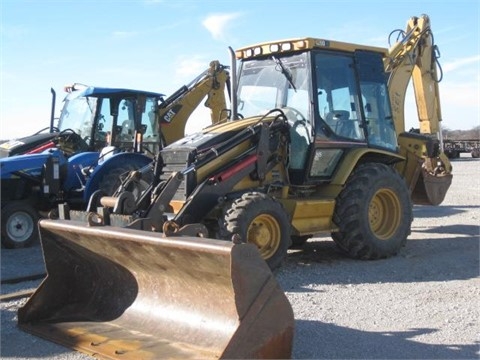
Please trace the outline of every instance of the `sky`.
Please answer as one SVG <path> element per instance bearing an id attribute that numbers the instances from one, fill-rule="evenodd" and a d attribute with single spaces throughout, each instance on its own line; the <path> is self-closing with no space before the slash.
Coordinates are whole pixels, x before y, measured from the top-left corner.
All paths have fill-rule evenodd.
<path id="1" fill-rule="evenodd" d="M 443 127 L 452 130 L 469 130 L 480 124 L 480 2 L 476 0 L 406 0 L 399 2 L 372 0 L 275 0 L 212 1 L 190 0 L 76 0 L 0 0 L 0 139 L 11 139 L 29 135 L 48 126 L 51 112 L 51 87 L 57 92 L 56 117 L 60 110 L 64 85 L 77 82 L 96 86 L 129 88 L 153 91 L 169 95 L 206 69 L 211 60 L 219 60 L 222 64 L 229 65 L 228 47 L 236 48 L 267 41 L 300 37 L 312 37 L 384 47 L 388 47 L 388 36 L 393 29 L 404 29 L 409 18 L 426 14 L 430 17 L 433 34 L 441 56 L 439 60 L 444 74 L 440 87 Z M 415 103 L 411 91 L 406 104 L 406 128 L 417 127 Z M 187 131 L 207 125 L 208 113 L 199 109 L 187 124 Z"/>

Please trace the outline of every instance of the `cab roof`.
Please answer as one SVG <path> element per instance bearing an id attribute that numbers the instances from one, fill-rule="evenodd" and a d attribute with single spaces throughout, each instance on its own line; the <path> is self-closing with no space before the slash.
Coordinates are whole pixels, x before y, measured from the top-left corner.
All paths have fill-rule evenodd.
<path id="1" fill-rule="evenodd" d="M 140 90 L 127 89 L 119 88 L 109 88 L 101 87 L 89 86 L 83 89 L 74 91 L 67 96 L 69 99 L 80 97 L 92 97 L 103 98 L 115 96 L 116 97 L 129 97 L 142 96 L 160 98 L 166 95 L 159 93 Z"/>
<path id="2" fill-rule="evenodd" d="M 329 49 L 350 52 L 357 50 L 366 50 L 380 53 L 385 57 L 388 53 L 388 49 L 386 48 L 362 45 L 358 44 L 335 41 L 316 38 L 307 37 L 305 38 L 301 38 L 281 40 L 256 44 L 237 49 L 235 53 L 237 59 L 244 59 L 253 58 L 266 55 L 272 55 L 282 53 L 315 49 Z"/>

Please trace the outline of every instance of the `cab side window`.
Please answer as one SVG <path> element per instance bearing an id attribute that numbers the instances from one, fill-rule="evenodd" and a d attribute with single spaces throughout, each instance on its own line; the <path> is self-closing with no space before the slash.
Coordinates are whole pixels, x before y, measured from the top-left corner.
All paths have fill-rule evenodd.
<path id="1" fill-rule="evenodd" d="M 317 82 L 318 110 L 320 117 L 330 130 L 333 133 L 339 137 L 354 140 L 364 140 L 365 136 L 361 126 L 361 115 L 358 110 L 358 97 L 354 70 L 353 57 L 336 54 L 317 53 L 315 59 L 315 67 Z"/>
<path id="2" fill-rule="evenodd" d="M 104 98 L 101 103 L 100 114 L 97 121 L 96 125 L 97 127 L 97 131 L 95 131 L 95 148 L 100 149 L 105 146 L 110 142 L 111 138 L 113 122 L 113 118 L 110 112 L 110 99 Z"/>
<path id="3" fill-rule="evenodd" d="M 147 98 L 146 101 L 145 112 L 142 113 L 141 123 L 145 131 L 144 135 L 144 139 L 150 141 L 158 140 L 158 130 L 156 124 L 156 98 Z"/>
<path id="4" fill-rule="evenodd" d="M 118 113 L 118 117 L 117 124 L 121 127 L 120 134 L 120 140 L 123 141 L 133 142 L 135 131 L 134 112 L 135 110 L 133 101 L 129 99 L 125 99 L 120 102 Z"/>

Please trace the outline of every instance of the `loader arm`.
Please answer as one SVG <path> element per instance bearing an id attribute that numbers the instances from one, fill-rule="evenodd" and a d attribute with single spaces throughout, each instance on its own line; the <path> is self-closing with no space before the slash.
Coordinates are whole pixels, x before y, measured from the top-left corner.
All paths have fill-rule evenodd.
<path id="1" fill-rule="evenodd" d="M 229 88 L 229 74 L 226 66 L 222 65 L 217 61 L 212 61 L 208 69 L 203 72 L 189 84 L 182 87 L 163 102 L 159 107 L 158 116 L 164 141 L 167 145 L 183 137 L 187 121 L 202 100 L 206 97 L 205 106 L 210 108 L 211 116 L 211 123 L 214 124 L 228 117 L 225 95 L 225 87 Z"/>
<path id="2" fill-rule="evenodd" d="M 103 197 L 96 201 L 92 201 L 87 213 L 98 211 L 98 206 L 104 206 L 111 209 L 99 216 L 99 222 L 104 225 L 124 226 L 136 229 L 148 229 L 163 232 L 166 237 L 164 212 L 175 212 L 175 217 L 167 223 L 184 233 L 183 226 L 202 221 L 202 218 L 218 204 L 218 200 L 232 191 L 251 187 L 254 181 L 258 186 L 278 163 L 287 157 L 283 152 L 286 144 L 278 145 L 288 137 L 288 126 L 280 112 L 275 118 L 267 116 L 278 111 L 274 110 L 229 138 L 204 151 L 191 150 L 184 153 L 183 157 L 190 160 L 186 167 L 179 171 L 173 172 L 161 182 L 160 177 L 164 175 L 162 152 L 155 158 L 159 169 L 154 169 L 154 180 L 137 200 L 132 193 L 135 189 L 135 182 L 147 175 L 148 169 L 132 173 L 125 180 L 117 193 L 110 197 Z M 184 201 L 172 201 L 179 188 L 189 177 L 196 185 L 192 188 L 182 190 L 189 194 Z M 61 210 L 61 219 L 70 218 L 83 221 L 88 218 L 85 212 L 72 212 L 68 214 Z M 194 232 L 187 235 L 196 236 L 198 232 L 194 227 Z M 241 182 L 250 178 L 245 184 Z M 171 155 L 163 153 L 167 158 Z M 176 230 L 175 235 L 180 235 Z"/>

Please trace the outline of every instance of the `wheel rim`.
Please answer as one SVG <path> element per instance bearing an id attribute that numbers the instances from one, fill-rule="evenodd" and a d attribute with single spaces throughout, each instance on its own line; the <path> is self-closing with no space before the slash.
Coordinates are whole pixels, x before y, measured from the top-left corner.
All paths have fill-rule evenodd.
<path id="1" fill-rule="evenodd" d="M 267 259 L 274 255 L 280 246 L 281 234 L 280 226 L 274 217 L 268 214 L 261 214 L 254 219 L 250 224 L 247 231 L 247 242 L 255 244 L 258 248 L 262 258 Z"/>
<path id="2" fill-rule="evenodd" d="M 20 211 L 14 213 L 7 221 L 6 227 L 7 235 L 12 241 L 20 243 L 26 241 L 31 235 L 34 229 L 34 222 L 30 215 L 25 212 Z"/>
<path id="3" fill-rule="evenodd" d="M 369 218 L 370 228 L 379 239 L 384 240 L 391 238 L 398 228 L 401 221 L 401 207 L 399 199 L 394 192 L 388 189 L 381 189 L 376 192 L 369 205 Z"/>

